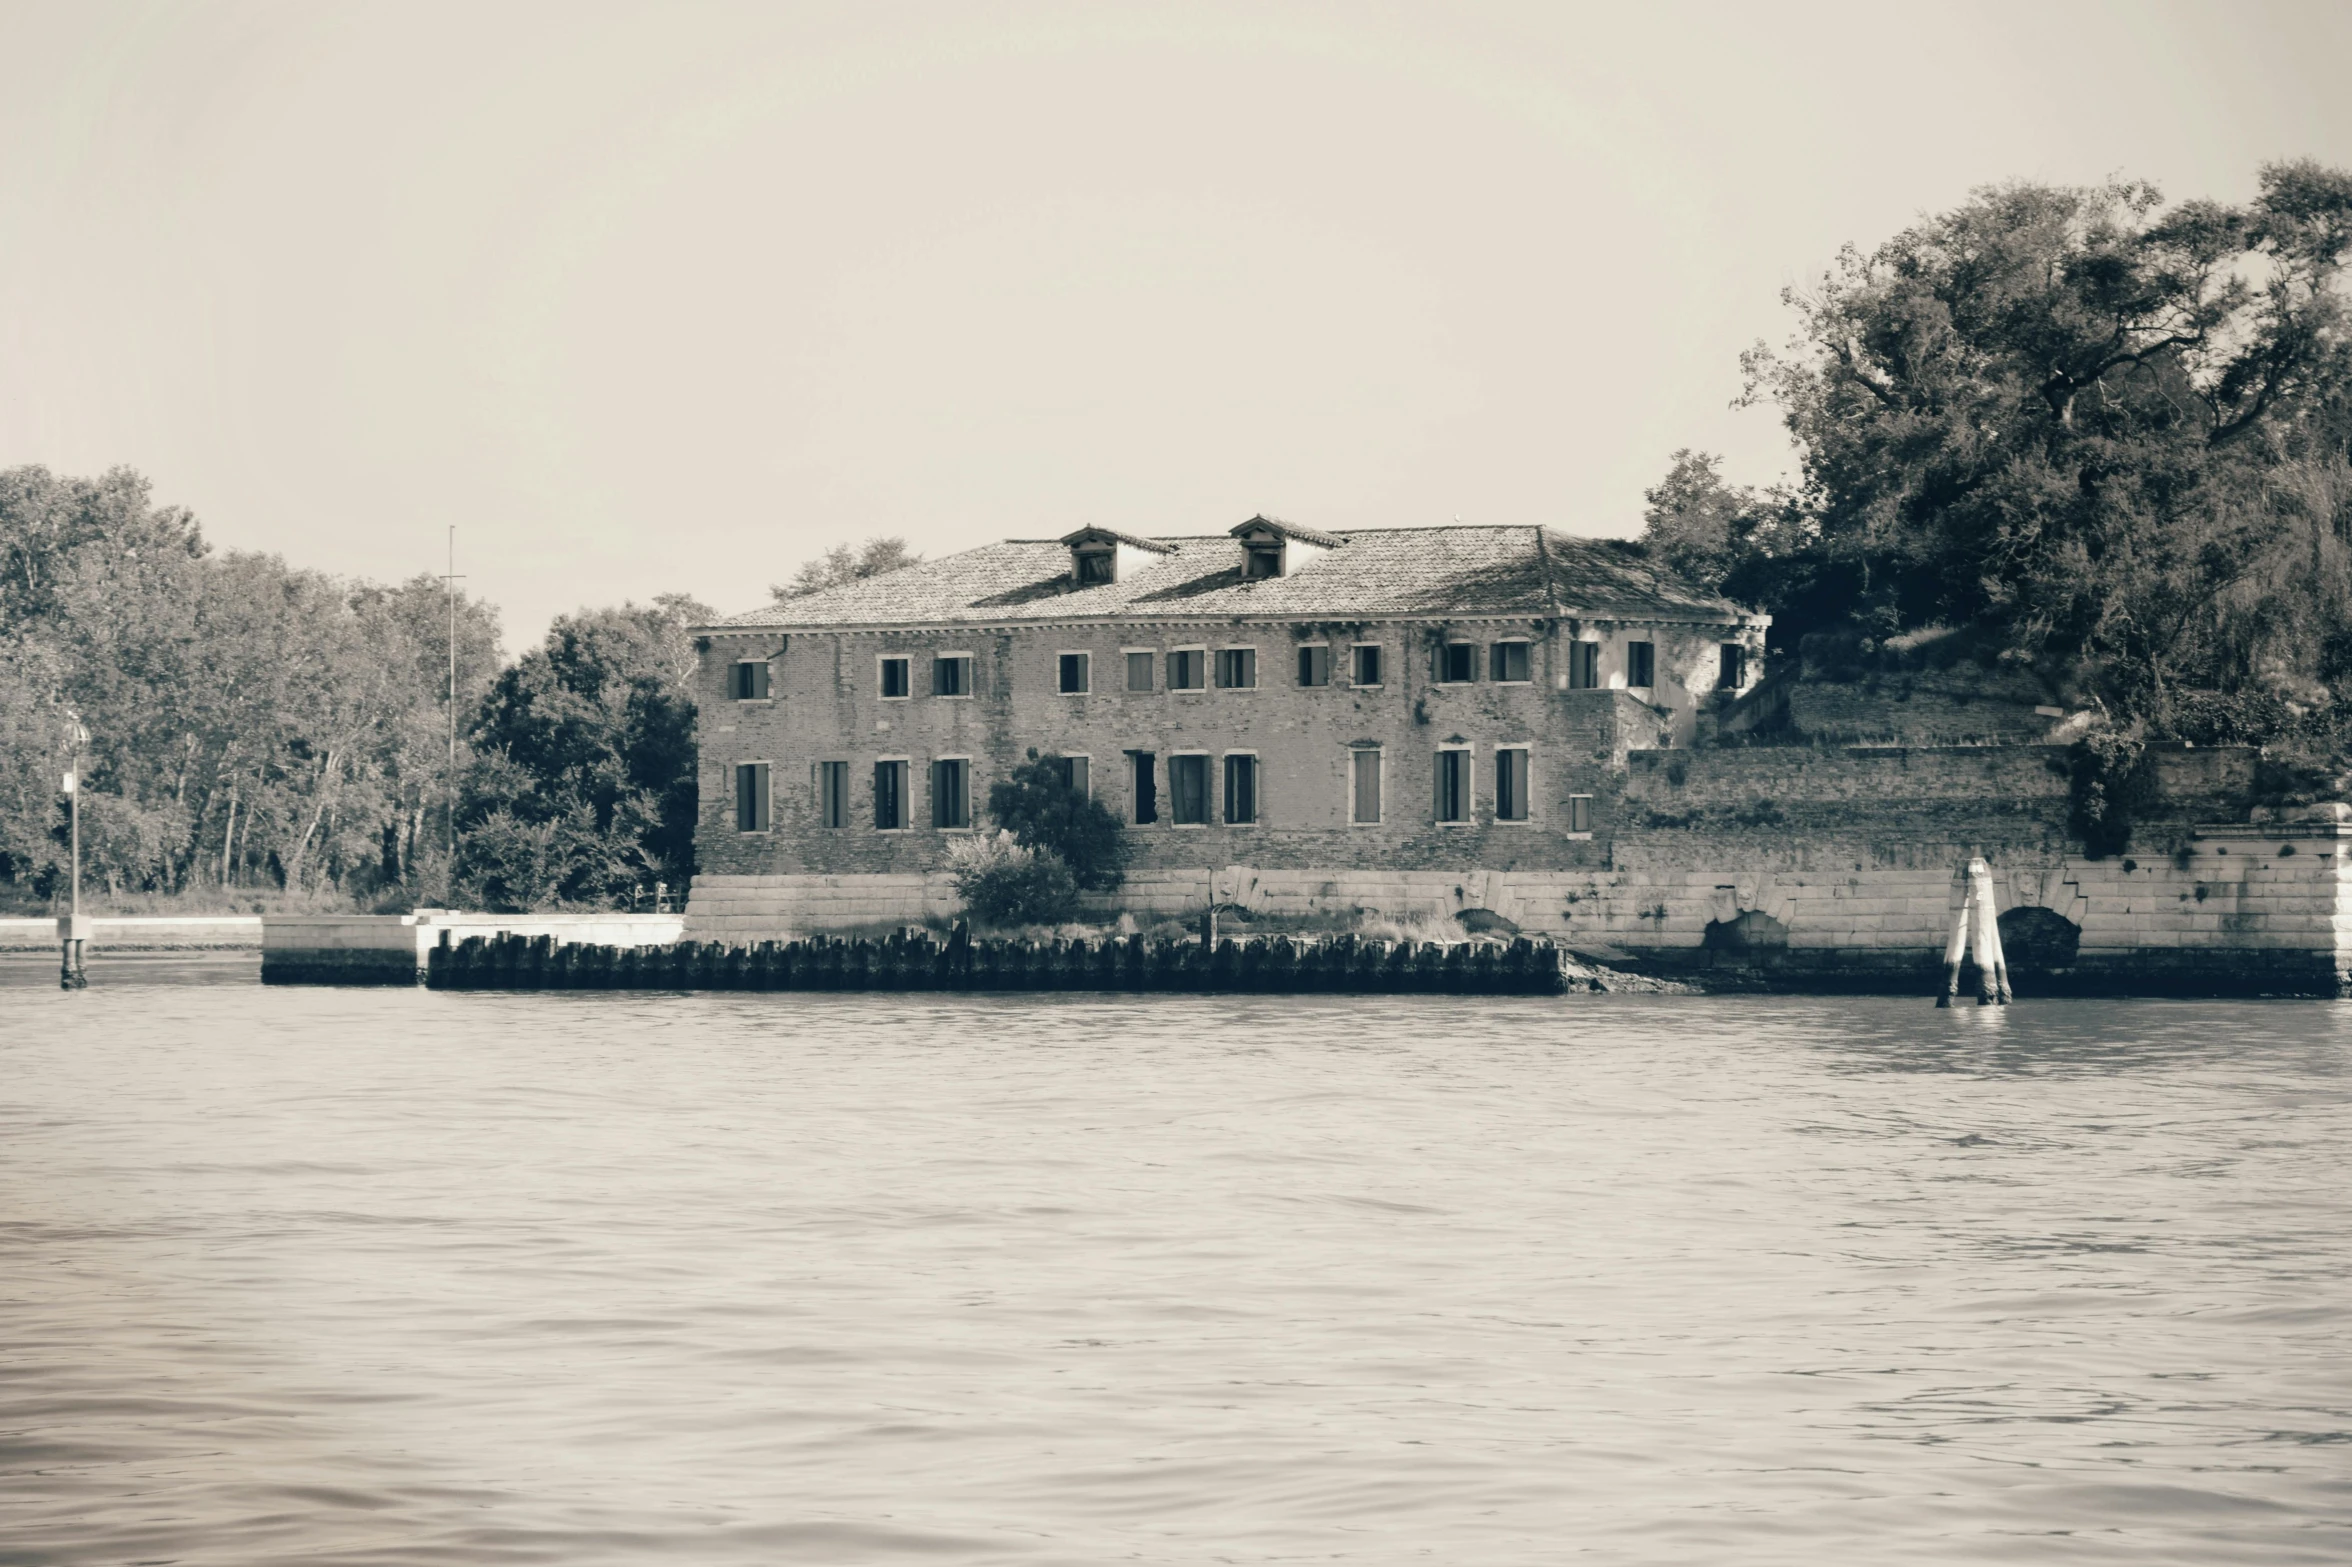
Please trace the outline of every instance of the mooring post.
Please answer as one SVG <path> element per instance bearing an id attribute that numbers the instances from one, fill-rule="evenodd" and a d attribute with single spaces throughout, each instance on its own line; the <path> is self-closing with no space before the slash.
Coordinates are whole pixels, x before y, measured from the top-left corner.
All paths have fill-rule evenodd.
<path id="1" fill-rule="evenodd" d="M 79 802 L 83 770 L 81 752 L 89 737 L 76 717 L 70 715 L 73 763 L 62 779 L 69 806 L 71 849 L 71 889 L 68 915 L 60 919 L 61 956 L 60 987 L 68 991 L 87 988 L 84 960 L 85 945 L 91 933 L 90 921 L 82 914 L 79 897 L 81 881 L 79 818 Z"/>
<path id="2" fill-rule="evenodd" d="M 1952 902 L 1952 926 L 1945 952 L 1945 983 L 1937 1003 L 1939 1008 L 1951 1006 L 1957 998 L 1962 957 L 1971 949 L 1979 970 L 1978 1005 L 2006 1005 L 2012 996 L 1997 924 L 1997 905 L 1988 862 L 1978 855 L 1963 863 L 1955 872 Z"/>

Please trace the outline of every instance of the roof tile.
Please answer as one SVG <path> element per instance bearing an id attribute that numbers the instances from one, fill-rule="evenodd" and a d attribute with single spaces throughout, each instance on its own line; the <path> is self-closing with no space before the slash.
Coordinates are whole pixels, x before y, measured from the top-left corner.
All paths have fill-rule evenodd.
<path id="1" fill-rule="evenodd" d="M 720 621 L 717 628 L 819 629 L 1079 620 L 1436 618 L 1510 615 L 1732 621 L 1745 613 L 1729 601 L 1695 589 L 1621 541 L 1575 537 L 1530 525 L 1338 530 L 1346 546 L 1315 557 L 1285 577 L 1251 580 L 1243 577 L 1243 548 L 1228 535 L 1156 538 L 1169 552 L 1115 583 L 1081 586 L 1071 580 L 1070 549 L 1059 540 L 1007 540 L 769 605 Z"/>

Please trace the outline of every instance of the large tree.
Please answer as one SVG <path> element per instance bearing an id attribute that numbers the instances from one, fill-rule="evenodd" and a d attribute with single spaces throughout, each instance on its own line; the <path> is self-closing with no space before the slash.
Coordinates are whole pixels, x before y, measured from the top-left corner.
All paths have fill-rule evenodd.
<path id="1" fill-rule="evenodd" d="M 484 699 L 471 735 L 476 757 L 461 819 L 461 879 L 472 896 L 493 908 L 528 908 L 558 903 L 607 905 L 662 881 L 681 891 L 693 873 L 697 798 L 693 651 L 686 628 L 715 619 L 715 611 L 682 595 L 662 595 L 649 606 L 629 605 L 557 618 L 543 643 L 501 674 Z"/>
<path id="2" fill-rule="evenodd" d="M 1703 495 L 1694 515 L 1687 462 L 1653 498 L 1652 538 L 1664 551 L 1703 556 L 1728 534 L 1713 564 L 1789 621 L 1782 636 L 1835 624 L 1874 639 L 1936 623 L 1976 628 L 2013 660 L 2033 662 L 2123 710 L 2161 716 L 2179 687 L 2228 685 L 2264 670 L 2300 678 L 2352 675 L 2345 544 L 2351 538 L 2352 342 L 2347 342 L 2344 268 L 2352 248 L 2352 173 L 2296 162 L 2265 167 L 2251 204 L 2165 203 L 2149 185 L 1995 187 L 1865 253 L 1849 248 L 1816 287 L 1788 292 L 1799 329 L 1785 349 L 1748 355 L 1749 397 L 1777 403 L 1798 446 L 1804 480 L 1786 527 L 1715 529 Z"/>

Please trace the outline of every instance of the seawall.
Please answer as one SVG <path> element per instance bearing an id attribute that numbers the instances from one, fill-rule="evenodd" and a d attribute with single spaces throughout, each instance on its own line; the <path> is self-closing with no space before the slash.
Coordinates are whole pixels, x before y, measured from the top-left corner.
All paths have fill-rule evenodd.
<path id="1" fill-rule="evenodd" d="M 2352 805 L 2248 813 L 2253 757 L 2246 750 L 2163 751 L 2150 757 L 2151 802 L 2127 853 L 2090 857 L 2068 830 L 2069 785 L 2064 747 L 1893 747 L 1633 752 L 1620 786 L 1626 828 L 1598 845 L 1597 865 L 1543 869 L 1306 867 L 1236 863 L 1193 869 L 1137 868 L 1117 893 L 1091 901 L 1095 917 L 1190 918 L 1212 902 L 1275 921 L 1343 923 L 1365 915 L 1446 920 L 1483 910 L 1486 920 L 1615 963 L 1664 974 L 1728 969 L 1794 988 L 1916 990 L 1934 985 L 1950 920 L 1953 869 L 1976 853 L 1989 858 L 2018 977 L 2030 993 L 2339 995 L 2352 979 Z M 687 939 L 748 944 L 893 923 L 945 923 L 958 909 L 952 885 L 939 871 L 862 875 L 716 875 L 697 878 L 685 918 Z"/>
<path id="2" fill-rule="evenodd" d="M 543 938 L 556 945 L 591 943 L 624 948 L 674 943 L 684 934 L 682 915 L 613 913 L 504 915 L 446 911 L 421 911 L 407 915 L 266 916 L 263 921 L 261 978 L 264 984 L 417 985 L 425 978 L 428 951 L 443 941 L 506 935 Z"/>

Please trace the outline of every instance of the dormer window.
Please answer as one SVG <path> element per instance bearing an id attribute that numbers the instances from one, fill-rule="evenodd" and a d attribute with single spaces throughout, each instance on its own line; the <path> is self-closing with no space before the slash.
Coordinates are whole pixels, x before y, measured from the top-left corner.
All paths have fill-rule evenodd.
<path id="1" fill-rule="evenodd" d="M 1245 580 L 1264 580 L 1284 577 L 1326 551 L 1346 542 L 1337 536 L 1272 520 L 1260 515 L 1229 531 L 1244 550 L 1243 574 Z"/>
<path id="2" fill-rule="evenodd" d="M 1107 528 L 1090 526 L 1066 535 L 1059 542 L 1071 550 L 1070 583 L 1079 588 L 1103 586 L 1129 580 L 1160 557 L 1175 554 L 1174 546 Z"/>

